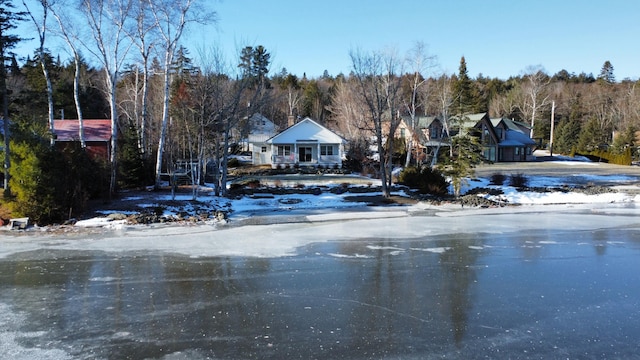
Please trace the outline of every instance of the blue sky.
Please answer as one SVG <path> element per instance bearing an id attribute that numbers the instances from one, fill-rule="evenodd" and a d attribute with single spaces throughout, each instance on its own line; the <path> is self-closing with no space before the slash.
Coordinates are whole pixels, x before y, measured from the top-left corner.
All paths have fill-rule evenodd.
<path id="1" fill-rule="evenodd" d="M 340 73 L 349 74 L 351 67 L 349 52 L 355 49 L 370 51 L 394 48 L 404 55 L 417 41 L 426 44 L 430 54 L 438 58 L 439 72 L 457 73 L 461 56 L 465 56 L 470 77 L 475 77 L 481 73 L 487 77 L 505 78 L 522 74 L 528 66 L 541 66 L 551 75 L 563 69 L 576 74 L 583 72 L 597 76 L 605 61 L 611 61 L 617 80 L 640 78 L 640 20 L 640 1 L 630 0 L 324 0 L 200 0 L 217 13 L 216 25 L 193 25 L 182 38 L 194 59 L 204 48 L 213 47 L 220 48 L 231 63 L 237 64 L 238 48 L 263 45 L 272 56 L 272 74 L 284 68 L 297 76 L 319 77 L 326 70 L 334 76 Z M 32 54 L 37 44 L 31 41 L 27 52 L 24 48 L 21 54 Z M 64 52 L 63 47 L 49 46 L 53 53 Z M 21 1 L 14 1 L 14 5 L 21 7 Z"/>
<path id="2" fill-rule="evenodd" d="M 430 54 L 437 56 L 440 72 L 457 73 L 461 56 L 465 56 L 470 76 L 475 77 L 481 73 L 485 76 L 503 78 L 521 74 L 527 67 L 540 65 L 551 75 L 562 69 L 578 74 L 582 72 L 598 75 L 605 61 L 611 61 L 617 80 L 640 78 L 640 20 L 640 0 L 432 0 L 326 0 L 320 1 L 296 0 L 222 0 L 211 5 L 218 13 L 217 28 L 199 35 L 200 29 L 192 29 L 189 35 L 190 40 L 201 45 L 215 40 L 228 56 L 234 55 L 239 45 L 263 45 L 272 55 L 272 71 L 279 71 L 284 67 L 290 72 L 300 76 L 305 73 L 310 77 L 321 76 L 325 69 L 332 75 L 350 72 L 349 51 L 357 48 L 368 51 L 393 47 L 403 54 L 418 41 L 426 43 Z"/>

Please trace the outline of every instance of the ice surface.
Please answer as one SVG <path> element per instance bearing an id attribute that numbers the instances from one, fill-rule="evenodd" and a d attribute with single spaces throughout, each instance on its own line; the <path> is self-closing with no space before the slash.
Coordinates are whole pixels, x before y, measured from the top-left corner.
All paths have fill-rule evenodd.
<path id="1" fill-rule="evenodd" d="M 23 314 L 16 312 L 7 305 L 0 302 L 0 354 L 3 359 L 20 360 L 38 360 L 53 359 L 60 360 L 73 359 L 68 354 L 61 350 L 30 347 L 25 347 L 20 344 L 20 339 L 32 337 L 43 337 L 42 333 L 25 332 L 20 331 L 20 327 L 24 324 L 25 318 Z"/>

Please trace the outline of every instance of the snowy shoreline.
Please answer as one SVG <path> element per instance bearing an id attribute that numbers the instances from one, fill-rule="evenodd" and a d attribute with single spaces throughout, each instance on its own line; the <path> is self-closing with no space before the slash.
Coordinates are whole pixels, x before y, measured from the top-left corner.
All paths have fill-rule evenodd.
<path id="1" fill-rule="evenodd" d="M 478 237 L 529 231 L 590 231 L 606 228 L 636 228 L 640 226 L 637 219 L 640 211 L 635 201 L 619 203 L 601 202 L 570 204 L 527 205 L 489 208 L 463 208 L 453 205 L 434 205 L 423 203 L 400 207 L 375 207 L 332 210 L 324 212 L 308 211 L 297 213 L 295 221 L 286 221 L 287 214 L 280 214 L 251 223 L 226 225 L 215 223 L 192 225 L 127 225 L 122 223 L 96 228 L 76 228 L 75 232 L 61 232 L 39 229 L 3 236 L 0 259 L 23 252 L 46 250 L 43 256 L 60 256 L 60 251 L 98 251 L 123 254 L 140 253 L 185 256 L 194 258 L 224 256 L 261 257 L 277 257 L 294 256 L 300 248 L 315 243 L 365 241 L 376 238 L 386 238 L 392 243 L 428 237 L 435 238 L 452 234 L 473 234 Z"/>
<path id="2" fill-rule="evenodd" d="M 375 238 L 383 238 L 402 243 L 410 239 L 441 236 L 453 234 L 472 234 L 480 236 L 528 231 L 590 231 L 613 227 L 639 228 L 640 202 L 640 179 L 626 175 L 596 175 L 580 174 L 579 179 L 612 190 L 594 194 L 566 190 L 567 184 L 571 184 L 566 177 L 531 176 L 528 184 L 531 188 L 564 189 L 553 191 L 522 191 L 507 185 L 489 185 L 489 178 L 478 178 L 468 182 L 467 189 L 499 189 L 500 195 L 491 195 L 480 192 L 475 196 L 502 201 L 509 206 L 471 207 L 452 202 L 416 201 L 399 205 L 370 206 L 365 202 L 345 201 L 354 194 L 328 192 L 309 194 L 288 194 L 230 199 L 202 195 L 198 204 L 206 203 L 213 208 L 229 209 L 229 218 L 222 221 L 214 218 L 204 221 L 192 222 L 188 220 L 164 224 L 132 225 L 125 220 L 114 220 L 104 215 L 80 221 L 73 225 L 40 227 L 34 226 L 22 231 L 0 230 L 3 245 L 0 249 L 0 259 L 23 252 L 46 250 L 43 256 L 59 256 L 59 251 L 97 251 L 126 254 L 134 253 L 165 254 L 193 257 L 240 256 L 245 257 L 279 257 L 295 255 L 300 248 L 315 243 L 334 241 L 364 241 Z M 151 199 L 134 198 L 130 200 L 145 206 L 157 206 Z M 170 203 L 190 204 L 190 196 L 182 194 Z M 153 200 L 171 196 L 152 193 Z M 184 208 L 164 208 L 169 213 Z M 400 191 L 393 196 L 407 196 Z M 371 193 L 363 193 L 364 197 L 370 197 Z"/>
<path id="3" fill-rule="evenodd" d="M 343 181 L 331 176 L 331 181 L 322 183 L 323 192 L 302 192 L 266 193 L 242 196 L 234 199 L 215 197 L 209 192 L 202 193 L 194 203 L 189 193 L 172 194 L 148 192 L 126 196 L 111 209 L 102 209 L 99 215 L 78 221 L 71 225 L 43 226 L 32 226 L 25 230 L 11 230 L 8 226 L 0 227 L 0 233 L 4 237 L 32 237 L 53 236 L 66 237 L 126 235 L 146 230 L 163 232 L 172 227 L 183 233 L 199 232 L 203 229 L 226 230 L 263 225 L 288 225 L 323 222 L 401 219 L 408 216 L 458 217 L 468 215 L 508 214 L 547 211 L 559 212 L 568 210 L 600 208 L 608 204 L 617 207 L 635 208 L 640 201 L 640 169 L 633 167 L 616 167 L 612 165 L 582 161 L 550 161 L 524 164 L 511 163 L 483 166 L 476 173 L 481 175 L 474 179 L 469 179 L 462 193 L 474 190 L 475 196 L 494 206 L 466 206 L 458 201 L 417 200 L 401 188 L 391 194 L 401 202 L 385 204 L 380 202 L 381 195 L 370 190 L 377 185 L 376 180 L 360 178 L 355 180 L 361 183 L 357 185 L 368 189 L 362 192 L 330 191 L 344 185 Z M 169 223 L 133 224 L 124 218 L 137 211 L 127 210 L 127 206 L 137 209 L 149 209 L 148 212 L 164 212 L 160 215 L 176 219 Z M 524 174 L 527 181 L 527 189 L 511 187 L 508 183 L 497 185 L 491 183 L 491 175 L 496 173 L 509 174 Z M 594 192 L 584 191 L 585 185 L 603 190 Z M 224 219 L 215 215 L 222 212 L 228 216 Z M 350 174 L 343 179 L 354 179 Z M 378 196 L 378 202 L 370 200 Z M 294 174 L 291 181 L 297 181 Z M 197 218 L 198 213 L 206 214 Z"/>

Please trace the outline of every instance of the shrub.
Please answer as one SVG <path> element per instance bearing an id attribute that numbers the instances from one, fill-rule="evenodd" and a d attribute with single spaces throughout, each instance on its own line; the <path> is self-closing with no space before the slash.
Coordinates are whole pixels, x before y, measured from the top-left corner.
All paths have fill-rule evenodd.
<path id="1" fill-rule="evenodd" d="M 493 185 L 503 185 L 506 179 L 506 177 L 504 174 L 498 173 L 494 173 L 496 174 L 492 174 L 490 178 L 490 184 Z"/>
<path id="2" fill-rule="evenodd" d="M 509 185 L 513 187 L 519 188 L 523 188 L 527 186 L 528 184 L 528 179 L 522 174 L 511 174 L 510 176 Z"/>
<path id="3" fill-rule="evenodd" d="M 418 191 L 423 194 L 442 195 L 448 194 L 448 188 L 449 184 L 440 171 L 427 166 L 420 169 L 414 167 L 410 167 L 403 170 L 400 174 L 398 179 L 399 183 L 407 186 Z"/>

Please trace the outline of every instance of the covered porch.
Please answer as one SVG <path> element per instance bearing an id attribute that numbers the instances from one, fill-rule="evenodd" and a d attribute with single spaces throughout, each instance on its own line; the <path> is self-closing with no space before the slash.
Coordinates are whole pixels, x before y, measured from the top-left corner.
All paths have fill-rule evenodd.
<path id="1" fill-rule="evenodd" d="M 317 141 L 307 140 L 288 144 L 271 144 L 272 158 L 272 167 L 276 168 L 281 167 L 307 166 L 320 167 L 342 167 L 342 159 L 340 155 L 340 150 L 341 144 L 322 144 Z"/>

